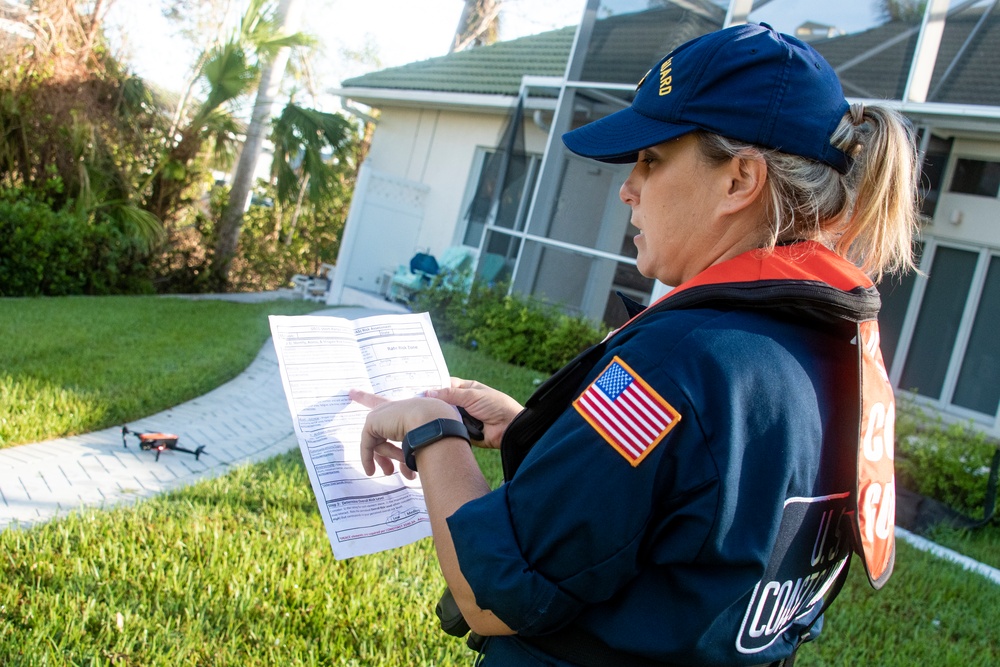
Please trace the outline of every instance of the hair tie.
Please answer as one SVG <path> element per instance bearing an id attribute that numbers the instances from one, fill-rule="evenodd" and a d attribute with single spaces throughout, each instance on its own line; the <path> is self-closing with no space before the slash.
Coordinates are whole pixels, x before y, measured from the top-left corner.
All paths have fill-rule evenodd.
<path id="1" fill-rule="evenodd" d="M 849 109 L 852 124 L 855 126 L 859 126 L 864 123 L 865 107 L 863 103 L 852 103 Z"/>

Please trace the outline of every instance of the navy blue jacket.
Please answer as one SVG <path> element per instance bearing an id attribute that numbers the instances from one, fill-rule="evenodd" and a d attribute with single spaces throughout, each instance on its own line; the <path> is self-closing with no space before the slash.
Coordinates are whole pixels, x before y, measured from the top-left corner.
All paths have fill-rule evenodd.
<path id="1" fill-rule="evenodd" d="M 818 632 L 820 616 L 846 572 L 852 546 L 849 520 L 856 500 L 854 458 L 858 440 L 858 322 L 877 312 L 878 296 L 857 270 L 827 251 L 811 247 L 807 253 L 779 249 L 770 261 L 782 263 L 775 274 L 733 276 L 749 266 L 738 262 L 695 286 L 682 286 L 663 301 L 678 303 L 699 291 L 681 308 L 651 308 L 593 350 L 577 372 L 541 388 L 503 437 L 507 483 L 459 509 L 448 521 L 462 570 L 482 608 L 489 609 L 519 634 L 489 639 L 483 665 L 583 665 L 562 648 L 582 636 L 614 655 L 614 664 L 713 665 L 760 665 L 789 656 L 807 631 Z M 620 433 L 587 403 L 598 387 L 611 396 L 629 382 L 642 389 L 656 418 L 627 406 L 638 431 L 653 431 L 649 438 Z M 831 268 L 860 283 L 856 289 L 819 283 L 815 278 Z M 787 299 L 788 289 L 804 298 Z"/>

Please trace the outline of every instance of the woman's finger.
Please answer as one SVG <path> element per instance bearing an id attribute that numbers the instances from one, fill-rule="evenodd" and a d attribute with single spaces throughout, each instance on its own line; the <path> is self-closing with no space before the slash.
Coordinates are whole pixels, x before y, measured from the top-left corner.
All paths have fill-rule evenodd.
<path id="1" fill-rule="evenodd" d="M 379 443 L 385 440 L 371 433 L 367 427 L 362 432 L 361 441 L 359 446 L 360 460 L 363 469 L 366 475 L 370 476 L 375 473 L 376 449 Z"/>
<path id="2" fill-rule="evenodd" d="M 389 402 L 389 399 L 384 398 L 372 393 L 357 389 L 350 389 L 348 395 L 351 400 L 369 408 L 374 408 L 385 403 Z"/>
<path id="3" fill-rule="evenodd" d="M 414 479 L 416 476 L 416 472 L 412 470 L 405 464 L 401 448 L 390 442 L 384 442 L 376 447 L 376 455 L 383 472 L 387 475 L 392 475 L 395 471 L 394 461 L 399 461 L 399 472 L 407 479 Z"/>
<path id="4" fill-rule="evenodd" d="M 395 468 L 391 454 L 391 449 L 399 449 L 387 441 L 376 446 L 374 452 L 374 460 L 385 475 L 391 475 L 395 472 Z"/>

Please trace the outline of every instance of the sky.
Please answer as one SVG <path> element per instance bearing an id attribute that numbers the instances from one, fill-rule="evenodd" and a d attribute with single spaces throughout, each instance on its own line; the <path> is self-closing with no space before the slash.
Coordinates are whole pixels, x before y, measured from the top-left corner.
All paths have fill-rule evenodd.
<path id="1" fill-rule="evenodd" d="M 362 51 L 368 43 L 374 46 L 382 67 L 391 67 L 446 54 L 464 5 L 464 0 L 299 0 L 304 11 L 301 29 L 319 38 L 322 53 L 313 59 L 318 88 L 336 88 L 342 80 L 379 68 L 372 64 L 363 65 L 342 56 L 344 50 Z M 105 25 L 113 46 L 122 50 L 137 74 L 166 88 L 178 91 L 182 89 L 198 50 L 177 33 L 176 26 L 162 16 L 163 0 L 114 0 L 105 19 Z M 577 23 L 582 15 L 584 0 L 504 0 L 501 22 L 501 39 L 510 39 Z"/>
<path id="2" fill-rule="evenodd" d="M 319 38 L 321 52 L 312 58 L 316 88 L 321 92 L 339 86 L 342 80 L 384 67 L 391 67 L 446 54 L 464 5 L 464 0 L 299 0 L 303 11 L 302 30 Z M 176 26 L 162 16 L 161 9 L 170 0 L 113 0 L 104 22 L 113 47 L 121 50 L 139 75 L 164 87 L 179 92 L 183 87 L 198 49 L 179 34 Z M 807 19 L 832 24 L 849 31 L 862 29 L 872 23 L 874 0 L 769 0 L 761 11 L 751 15 L 754 20 L 766 20 L 780 31 L 789 32 Z M 501 21 L 501 39 L 509 39 L 579 23 L 586 0 L 504 0 Z M 344 51 L 361 51 L 369 44 L 378 56 L 379 63 L 361 63 L 344 55 Z M 650 0 L 604 0 L 621 11 L 636 10 Z M 339 99 L 328 97 L 319 106 L 339 106 Z M 246 0 L 235 0 L 241 7 Z"/>

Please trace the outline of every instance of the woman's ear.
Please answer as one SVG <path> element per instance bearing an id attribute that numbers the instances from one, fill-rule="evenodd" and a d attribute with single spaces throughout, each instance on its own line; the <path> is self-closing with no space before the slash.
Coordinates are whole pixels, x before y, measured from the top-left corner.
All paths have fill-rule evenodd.
<path id="1" fill-rule="evenodd" d="M 724 213 L 731 214 L 737 213 L 754 205 L 759 199 L 764 189 L 767 176 L 767 165 L 762 157 L 742 157 L 738 156 L 732 158 L 724 168 L 728 179 L 728 190 L 724 204 Z"/>

